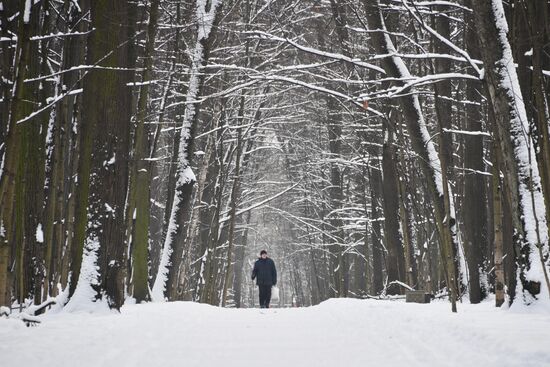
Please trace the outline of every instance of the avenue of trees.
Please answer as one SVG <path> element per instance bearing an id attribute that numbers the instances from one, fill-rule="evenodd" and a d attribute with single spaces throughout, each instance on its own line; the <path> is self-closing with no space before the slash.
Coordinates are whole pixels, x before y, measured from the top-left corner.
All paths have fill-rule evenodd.
<path id="1" fill-rule="evenodd" d="M 398 297 L 411 287 L 449 298 L 455 312 L 460 301 L 478 303 L 494 293 L 497 307 L 505 302 L 529 305 L 549 296 L 550 140 L 550 1 L 544 0 L 75 0 L 0 0 L 0 306 L 25 309 L 53 300 L 76 307 L 83 302 L 100 301 L 117 310 L 127 301 L 189 300 L 229 307 L 251 307 L 255 303 L 254 287 L 249 279 L 251 266 L 260 249 L 266 248 L 278 264 L 282 292 L 281 305 L 308 306 L 333 297 Z"/>

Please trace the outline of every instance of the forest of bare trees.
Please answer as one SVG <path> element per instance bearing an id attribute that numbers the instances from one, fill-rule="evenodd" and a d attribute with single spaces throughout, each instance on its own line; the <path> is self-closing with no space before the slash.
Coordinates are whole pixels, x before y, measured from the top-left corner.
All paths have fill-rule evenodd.
<path id="1" fill-rule="evenodd" d="M 406 289 L 424 290 L 439 298 L 448 297 L 455 312 L 459 302 L 479 303 L 494 293 L 496 306 L 514 302 L 530 305 L 550 295 L 549 221 L 550 211 L 550 1 L 539 0 L 0 0 L 0 305 L 20 310 L 54 301 L 76 309 L 85 302 L 100 301 L 117 310 L 127 301 L 187 300 L 229 307 L 252 307 L 255 303 L 254 286 L 250 280 L 251 265 L 264 247 L 277 262 L 281 280 L 281 306 L 308 306 L 334 297 L 399 298 Z"/>

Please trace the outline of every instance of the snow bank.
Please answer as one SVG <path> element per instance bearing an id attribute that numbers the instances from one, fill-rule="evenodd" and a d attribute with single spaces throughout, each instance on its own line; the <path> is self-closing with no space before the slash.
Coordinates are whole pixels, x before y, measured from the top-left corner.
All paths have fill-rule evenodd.
<path id="1" fill-rule="evenodd" d="M 359 366 L 500 366 L 538 367 L 550 365 L 550 350 L 547 345 L 550 316 L 548 312 L 518 313 L 496 308 L 489 302 L 478 305 L 461 304 L 458 314 L 450 313 L 448 302 L 438 302 L 427 305 L 407 304 L 403 302 L 347 299 L 333 299 L 314 307 L 293 309 L 225 309 L 190 302 L 156 303 L 124 306 L 120 314 L 108 313 L 63 312 L 44 316 L 39 327 L 25 328 L 20 321 L 0 319 L 0 353 L 2 365 L 11 366 L 73 366 L 76 360 L 80 367 L 95 366 L 191 366 L 214 367 L 251 366 Z"/>

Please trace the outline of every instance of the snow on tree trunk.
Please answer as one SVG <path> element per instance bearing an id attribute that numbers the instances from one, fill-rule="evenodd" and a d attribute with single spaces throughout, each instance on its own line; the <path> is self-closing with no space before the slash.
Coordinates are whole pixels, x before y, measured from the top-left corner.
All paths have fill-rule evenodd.
<path id="1" fill-rule="evenodd" d="M 212 0 L 209 5 L 206 0 L 198 0 L 196 6 L 196 15 L 198 24 L 196 44 L 192 52 L 192 63 L 190 73 L 189 85 L 186 98 L 186 106 L 182 125 L 180 142 L 178 148 L 178 161 L 176 191 L 173 199 L 172 208 L 158 272 L 152 291 L 152 297 L 154 301 L 164 301 L 172 291 L 183 253 L 183 241 L 185 237 L 187 211 L 189 211 L 189 203 L 193 186 L 196 180 L 195 176 L 190 166 L 191 153 L 197 119 L 198 100 L 204 78 L 201 74 L 201 70 L 208 60 L 209 44 L 212 29 L 214 25 L 216 16 L 221 8 L 222 0 Z"/>
<path id="2" fill-rule="evenodd" d="M 481 52 L 485 67 L 484 78 L 489 92 L 496 121 L 496 129 L 500 140 L 506 181 L 510 191 L 515 233 L 515 244 L 517 251 L 518 272 L 517 276 L 516 295 L 522 295 L 523 303 L 528 304 L 533 302 L 541 292 L 541 285 L 547 271 L 542 261 L 538 259 L 543 252 L 548 252 L 548 231 L 545 216 L 545 205 L 541 187 L 541 180 L 536 162 L 532 139 L 529 133 L 529 125 L 509 41 L 507 37 L 508 27 L 505 16 L 502 0 L 472 0 L 481 46 Z"/>
<path id="3" fill-rule="evenodd" d="M 417 94 L 412 93 L 406 96 L 400 97 L 400 102 L 404 113 L 404 117 L 415 152 L 419 155 L 422 168 L 428 181 L 428 185 L 434 204 L 434 210 L 438 229 L 442 243 L 441 247 L 443 260 L 451 293 L 452 309 L 456 312 L 456 300 L 458 296 L 457 272 L 455 266 L 455 259 L 453 255 L 453 248 L 458 248 L 457 244 L 454 214 L 452 207 L 452 200 L 444 200 L 449 193 L 445 173 L 442 169 L 439 157 L 426 125 Z M 397 52 L 386 28 L 378 0 L 364 0 L 369 28 L 379 31 L 372 33 L 372 40 L 378 54 L 388 54 L 395 55 L 382 60 L 386 74 L 397 79 L 397 84 L 402 85 L 412 77 L 407 67 Z"/>
<path id="4" fill-rule="evenodd" d="M 72 258 L 78 267 L 78 256 L 81 256 L 82 266 L 77 285 L 73 283 L 77 274 L 73 274 L 70 287 L 76 291 L 70 302 L 77 307 L 89 307 L 86 302 L 106 301 L 109 307 L 119 309 L 124 301 L 124 279 L 126 267 L 124 256 L 126 251 L 124 236 L 125 231 L 124 210 L 127 191 L 129 138 L 132 100 L 130 91 L 127 85 L 134 78 L 130 71 L 121 72 L 116 68 L 126 68 L 130 62 L 128 47 L 129 32 L 125 25 L 113 22 L 112 19 L 127 18 L 129 9 L 126 3 L 113 2 L 109 0 L 96 0 L 91 3 L 90 11 L 93 30 L 88 39 L 87 62 L 91 64 L 96 63 L 108 69 L 95 69 L 86 74 L 83 80 L 83 104 L 81 134 L 81 144 L 82 148 L 79 164 L 78 210 L 76 224 L 78 231 L 75 235 L 75 250 L 82 253 Z M 93 289 L 92 298 L 81 299 L 83 305 L 79 305 L 80 295 L 90 296 L 89 287 Z"/>

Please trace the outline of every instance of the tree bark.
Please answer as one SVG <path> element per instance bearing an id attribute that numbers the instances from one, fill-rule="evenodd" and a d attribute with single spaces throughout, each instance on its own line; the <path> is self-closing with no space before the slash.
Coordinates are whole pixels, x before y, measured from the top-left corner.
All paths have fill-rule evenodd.
<path id="1" fill-rule="evenodd" d="M 433 203 L 436 222 L 441 241 L 441 249 L 447 276 L 453 312 L 456 312 L 456 303 L 458 296 L 458 287 L 453 249 L 457 247 L 453 229 L 456 224 L 451 215 L 449 204 L 448 185 L 445 173 L 445 167 L 443 167 L 431 140 L 425 124 L 417 94 L 410 94 L 399 98 L 413 148 L 420 158 L 420 163 L 427 181 L 429 194 Z M 379 54 L 395 53 L 395 49 L 389 35 L 385 33 L 386 29 L 378 0 L 363 0 L 366 12 L 367 21 L 369 28 L 381 31 L 372 33 L 372 39 L 375 50 Z M 383 66 L 389 76 L 399 79 L 395 82 L 401 86 L 405 83 L 402 78 L 410 77 L 408 70 L 402 60 L 397 56 L 382 59 Z"/>
<path id="2" fill-rule="evenodd" d="M 518 284 L 519 290 L 515 295 L 521 295 L 525 303 L 530 304 L 538 295 L 547 270 L 541 259 L 537 259 L 540 247 L 547 244 L 548 230 L 544 219 L 545 212 L 541 181 L 537 165 L 533 163 L 535 156 L 531 137 L 523 132 L 529 131 L 526 111 L 523 102 L 509 42 L 506 35 L 507 27 L 502 1 L 498 0 L 487 1 L 481 0 L 472 0 L 473 7 L 480 44 L 481 53 L 485 68 L 484 80 L 488 89 L 496 124 L 496 131 L 499 136 L 505 179 L 510 192 L 510 203 L 513 209 L 513 223 L 516 234 L 514 238 L 520 283 Z"/>
<path id="3" fill-rule="evenodd" d="M 81 134 L 81 144 L 82 148 L 79 165 L 79 189 L 77 229 L 74 246 L 76 252 L 85 248 L 86 262 L 82 262 L 82 270 L 79 275 L 78 287 L 92 287 L 95 292 L 95 300 L 105 297 L 109 307 L 119 309 L 124 300 L 125 219 L 125 205 L 127 190 L 129 141 L 131 106 L 131 95 L 127 83 L 132 80 L 132 71 L 114 69 L 128 67 L 128 28 L 119 21 L 127 18 L 128 4 L 123 1 L 98 0 L 91 2 L 91 17 L 93 30 L 88 39 L 87 63 L 91 65 L 97 64 L 111 69 L 94 69 L 84 76 L 83 119 Z M 82 254 L 76 254 L 72 261 L 78 262 L 82 258 Z"/>
<path id="4" fill-rule="evenodd" d="M 523 51 L 522 56 L 532 50 L 530 65 L 524 65 L 531 77 L 525 80 L 530 82 L 524 90 L 523 95 L 527 110 L 527 114 L 530 118 L 530 133 L 532 138 L 541 180 L 541 185 L 545 200 L 547 222 L 550 221 L 550 107 L 550 89 L 545 85 L 543 71 L 545 65 L 547 71 L 550 64 L 550 55 L 545 51 L 550 41 L 550 32 L 545 32 L 545 29 L 550 29 L 549 20 L 549 6 L 541 1 L 523 1 L 517 6 L 523 15 L 521 22 L 525 23 L 526 31 L 525 37 L 530 41 L 530 49 Z M 523 65 L 519 64 L 518 72 Z M 520 79 L 520 84 L 524 80 Z"/>
<path id="5" fill-rule="evenodd" d="M 381 221 L 382 211 L 380 202 L 382 199 L 382 190 L 381 186 L 382 182 L 382 176 L 379 168 L 377 166 L 370 168 L 369 180 L 370 186 L 371 200 L 370 204 L 371 208 L 371 218 L 370 216 L 372 230 L 371 234 L 372 258 L 372 264 L 373 268 L 372 275 L 372 292 L 376 295 L 380 293 L 383 289 L 382 264 L 382 257 L 383 249 L 382 240 Z M 379 158 L 375 157 L 371 162 L 377 162 Z"/>
<path id="6" fill-rule="evenodd" d="M 226 307 L 227 296 L 228 290 L 230 286 L 233 266 L 232 265 L 235 230 L 237 219 L 236 211 L 239 204 L 240 199 L 241 161 L 243 150 L 243 146 L 241 129 L 239 128 L 237 132 L 237 139 L 235 163 L 233 182 L 231 193 L 229 228 L 228 239 L 227 260 L 225 270 L 225 277 L 221 299 L 222 303 L 222 307 Z M 244 110 L 245 98 L 242 94 L 240 101 L 240 106 L 238 116 L 244 116 Z"/>
<path id="7" fill-rule="evenodd" d="M 37 76 L 40 58 L 31 58 L 31 52 L 37 53 L 36 45 L 31 44 L 30 37 L 39 31 L 40 9 L 42 4 L 38 4 L 31 7 L 28 19 L 20 17 L 17 35 L 18 42 L 15 52 L 15 77 L 12 97 L 9 101 L 10 116 L 7 125 L 8 129 L 4 139 L 5 146 L 0 184 L 0 258 L 5 259 L 9 257 L 10 247 L 15 249 L 15 263 L 16 295 L 20 301 L 30 296 L 29 292 L 32 287 L 33 264 L 25 262 L 32 259 L 34 247 L 34 236 L 25 238 L 25 226 L 33 225 L 25 217 L 25 189 L 24 180 L 29 172 L 25 168 L 25 162 L 30 152 L 29 140 L 40 128 L 40 124 L 25 123 L 18 122 L 33 113 L 33 106 L 38 103 L 37 91 L 24 81 L 28 75 Z M 8 266 L 0 267 L 0 305 L 9 305 L 10 299 L 8 272 Z M 19 14 L 23 14 L 25 3 L 19 3 Z M 27 234 L 31 230 L 27 227 Z"/>
<path id="8" fill-rule="evenodd" d="M 496 307 L 500 307 L 505 302 L 505 285 L 503 261 L 504 250 L 503 247 L 503 216 L 502 193 L 502 189 L 500 177 L 500 163 L 498 147 L 496 143 L 493 146 L 493 171 L 492 169 L 493 190 L 494 236 L 494 256 L 495 278 L 495 303 Z"/>
<path id="9" fill-rule="evenodd" d="M 178 274 L 184 253 L 184 249 L 191 212 L 191 197 L 196 179 L 190 167 L 194 145 L 194 137 L 198 121 L 200 104 L 196 101 L 200 96 L 204 81 L 204 74 L 199 70 L 207 64 L 211 45 L 215 35 L 221 12 L 221 0 L 214 0 L 208 4 L 202 4 L 197 7 L 198 27 L 196 44 L 194 49 L 186 105 L 181 135 L 178 148 L 178 161 L 176 189 L 173 201 L 169 223 L 160 266 L 153 288 L 153 298 L 158 300 L 167 299 L 177 299 L 177 284 Z"/>
<path id="10" fill-rule="evenodd" d="M 77 96 L 71 95 L 64 98 L 56 107 L 51 148 L 52 152 L 48 163 L 49 171 L 48 180 L 49 184 L 44 211 L 44 230 L 45 264 L 46 278 L 43 285 L 43 301 L 45 301 L 48 295 L 55 295 L 57 291 L 56 284 L 60 279 L 63 271 L 62 258 L 67 242 L 67 233 L 71 231 L 67 224 L 69 217 L 66 205 L 65 205 L 67 193 L 72 191 L 67 178 L 72 172 L 67 172 L 67 162 L 72 155 L 73 159 L 77 156 L 71 147 L 71 130 L 76 124 L 73 113 Z M 82 64 L 84 59 L 84 41 L 82 37 L 70 37 L 63 48 L 62 65 L 63 70 Z M 64 30 L 73 29 L 83 33 L 88 25 L 81 19 L 84 15 L 73 3 L 65 4 L 68 19 Z M 60 77 L 60 94 L 75 89 L 78 83 L 78 72 L 63 73 Z M 87 9 L 81 1 L 80 5 L 82 9 Z"/>
<path id="11" fill-rule="evenodd" d="M 479 135 L 464 135 L 464 165 L 465 169 L 463 210 L 464 236 L 465 249 L 468 261 L 469 287 L 470 303 L 478 303 L 486 297 L 488 292 L 485 283 L 487 276 L 484 270 L 488 245 L 487 230 L 486 187 L 484 176 L 480 173 L 485 171 L 485 166 L 483 162 L 483 137 Z M 471 131 L 483 131 L 483 117 L 481 111 L 482 96 L 481 86 L 478 82 L 471 80 L 466 80 L 466 99 L 468 103 L 465 108 L 465 129 Z M 466 30 L 466 48 L 471 57 L 479 59 L 479 47 L 472 15 L 467 14 L 468 19 Z"/>
<path id="12" fill-rule="evenodd" d="M 150 155 L 149 130 L 144 122 L 147 116 L 147 103 L 149 95 L 149 85 L 152 75 L 153 57 L 156 34 L 159 5 L 160 0 L 151 0 L 144 56 L 144 69 L 137 107 L 136 126 L 134 137 L 133 157 L 131 161 L 128 211 L 127 215 L 131 219 L 130 226 L 127 230 L 132 232 L 131 255 L 131 281 L 132 294 L 138 303 L 149 300 L 148 273 L 149 222 L 150 218 L 150 189 L 152 165 L 147 159 Z"/>
<path id="13" fill-rule="evenodd" d="M 393 126 L 387 126 L 384 133 L 384 139 L 382 159 L 383 181 L 382 189 L 383 195 L 384 233 L 387 255 L 386 253 L 387 290 L 387 294 L 393 295 L 402 293 L 402 287 L 398 285 L 390 285 L 391 282 L 396 281 L 405 282 L 405 263 L 402 239 L 400 232 L 399 211 L 399 201 L 404 199 L 399 194 L 399 185 L 396 167 L 396 161 L 395 144 Z"/>

